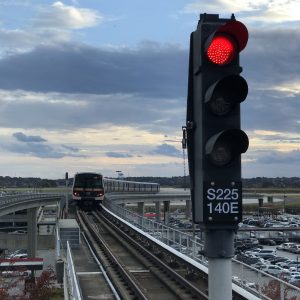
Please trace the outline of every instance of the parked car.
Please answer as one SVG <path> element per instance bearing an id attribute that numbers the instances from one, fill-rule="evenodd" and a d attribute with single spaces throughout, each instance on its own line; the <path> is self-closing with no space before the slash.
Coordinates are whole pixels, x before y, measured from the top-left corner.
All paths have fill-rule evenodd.
<path id="1" fill-rule="evenodd" d="M 23 230 L 17 230 L 15 231 L 7 233 L 10 234 L 17 234 L 18 235 L 27 234 L 27 231 Z"/>
<path id="2" fill-rule="evenodd" d="M 259 270 L 261 270 L 268 265 L 267 263 L 259 261 L 259 262 L 256 263 L 252 265 L 251 266 Z"/>
<path id="3" fill-rule="evenodd" d="M 27 258 L 27 250 L 21 249 L 14 251 L 13 253 L 9 254 L 7 258 L 11 259 L 12 258 Z"/>
<path id="4" fill-rule="evenodd" d="M 291 223 L 293 224 L 290 224 L 286 227 L 293 228 L 298 228 L 299 226 L 299 224 Z"/>
<path id="5" fill-rule="evenodd" d="M 1 274 L 3 277 L 10 277 L 23 276 L 27 276 L 29 275 L 29 271 L 25 270 L 27 271 L 2 271 Z"/>
<path id="6" fill-rule="evenodd" d="M 296 245 L 290 247 L 289 252 L 295 253 L 296 254 L 300 253 L 300 244 L 296 244 Z"/>
<path id="7" fill-rule="evenodd" d="M 262 258 L 259 258 L 253 254 L 247 253 L 249 254 L 245 253 L 239 253 L 236 255 L 236 259 L 250 265 L 252 265 L 258 262 L 262 261 Z"/>
<path id="8" fill-rule="evenodd" d="M 300 272 L 295 271 L 291 271 L 290 273 L 289 271 L 290 276 L 300 275 Z"/>
<path id="9" fill-rule="evenodd" d="M 289 261 L 285 263 L 278 264 L 279 266 L 289 270 L 292 271 L 296 271 L 300 270 L 300 262 L 297 263 L 296 261 Z"/>
<path id="10" fill-rule="evenodd" d="M 267 260 L 272 264 L 277 264 L 281 262 L 291 261 L 289 259 L 285 257 L 277 256 L 277 257 L 269 259 Z"/>
<path id="11" fill-rule="evenodd" d="M 285 271 L 284 269 L 276 265 L 268 265 L 261 269 L 263 272 L 265 272 L 274 276 L 277 276 L 284 271 Z"/>
<path id="12" fill-rule="evenodd" d="M 26 253 L 18 253 L 20 254 L 16 254 L 12 257 L 13 259 L 20 258 L 27 258 L 28 256 L 28 254 Z"/>
<path id="13" fill-rule="evenodd" d="M 296 243 L 290 242 L 286 242 L 288 243 L 284 243 L 276 247 L 276 249 L 280 250 L 289 251 L 290 248 L 296 245 Z"/>
<path id="14" fill-rule="evenodd" d="M 298 274 L 294 275 L 291 275 L 289 279 L 288 278 L 288 282 L 292 284 L 297 281 L 298 283 L 300 280 L 300 275 Z"/>
<path id="15" fill-rule="evenodd" d="M 276 242 L 276 245 L 279 245 L 290 241 L 289 240 L 288 238 L 281 235 L 281 236 L 271 238 Z M 283 232 L 278 232 L 278 236 L 279 235 Z"/>
<path id="16" fill-rule="evenodd" d="M 284 268 L 288 268 L 290 272 L 291 271 L 300 271 L 300 262 L 296 263 L 298 262 L 293 262 L 289 264 Z"/>
<path id="17" fill-rule="evenodd" d="M 261 238 L 260 240 L 259 238 L 259 243 L 262 245 L 268 245 L 272 246 L 277 244 L 276 243 L 273 239 L 267 238 Z"/>
<path id="18" fill-rule="evenodd" d="M 258 257 L 266 259 L 269 258 L 275 258 L 276 256 L 276 250 L 272 249 L 262 249 L 256 253 L 254 254 Z"/>
<path id="19" fill-rule="evenodd" d="M 246 243 L 257 246 L 259 243 L 258 239 L 256 238 L 251 237 L 251 238 L 244 239 L 243 242 Z"/>
<path id="20" fill-rule="evenodd" d="M 289 264 L 296 262 L 295 261 L 290 259 L 286 259 L 288 260 L 276 263 L 276 265 L 277 265 L 284 268 Z"/>
<path id="21" fill-rule="evenodd" d="M 244 252 L 246 255 L 252 254 L 250 255 L 255 255 L 263 249 L 256 247 L 253 248 L 249 250 Z"/>
<path id="22" fill-rule="evenodd" d="M 283 270 L 281 273 L 277 274 L 277 277 L 282 280 L 288 281 L 290 277 L 291 274 L 292 273 L 286 270 Z"/>

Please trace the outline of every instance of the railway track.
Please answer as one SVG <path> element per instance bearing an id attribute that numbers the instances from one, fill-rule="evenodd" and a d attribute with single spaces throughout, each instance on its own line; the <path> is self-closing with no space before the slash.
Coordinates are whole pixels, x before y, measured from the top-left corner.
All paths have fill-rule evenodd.
<path id="1" fill-rule="evenodd" d="M 78 219 L 87 233 L 86 234 L 99 259 L 102 263 L 106 271 L 121 299 L 208 299 L 208 280 L 207 273 L 194 266 L 193 262 L 189 262 L 157 243 L 149 239 L 141 232 L 140 233 L 104 209 L 101 211 L 86 213 L 82 212 L 78 213 Z M 249 295 L 245 296 L 233 290 L 233 300 L 242 300 L 249 299 Z"/>
<path id="2" fill-rule="evenodd" d="M 150 244 L 145 243 L 141 239 L 137 239 L 132 233 L 125 230 L 125 232 L 116 224 L 103 215 L 95 212 L 90 215 L 80 211 L 78 218 L 89 241 L 104 266 L 109 277 L 112 281 L 119 294 L 121 299 L 202 299 L 208 299 L 205 290 L 207 285 L 202 283 L 202 289 L 197 285 L 193 284 L 184 276 L 188 274 L 184 266 L 177 264 L 175 265 L 174 260 L 167 258 L 166 262 L 162 259 L 165 255 L 152 248 Z"/>

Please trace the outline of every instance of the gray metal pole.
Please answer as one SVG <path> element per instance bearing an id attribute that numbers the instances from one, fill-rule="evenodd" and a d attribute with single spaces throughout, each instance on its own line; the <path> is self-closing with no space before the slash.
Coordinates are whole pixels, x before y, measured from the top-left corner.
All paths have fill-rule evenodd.
<path id="1" fill-rule="evenodd" d="M 168 224 L 169 222 L 170 205 L 170 201 L 165 201 L 163 202 L 164 204 L 164 224 Z"/>
<path id="2" fill-rule="evenodd" d="M 66 179 L 66 218 L 68 215 L 69 204 L 68 193 L 68 179 Z"/>
<path id="3" fill-rule="evenodd" d="M 232 262 L 230 258 L 208 258 L 209 277 L 209 281 L 208 285 L 209 289 L 209 300 L 217 300 L 232 299 Z"/>
<path id="4" fill-rule="evenodd" d="M 191 211 L 192 203 L 190 199 L 186 200 L 186 206 L 185 215 L 187 219 L 190 219 L 191 215 Z"/>
<path id="5" fill-rule="evenodd" d="M 156 216 L 155 218 L 156 222 L 160 222 L 161 221 L 160 208 L 160 201 L 156 201 L 155 204 L 155 210 Z"/>
<path id="6" fill-rule="evenodd" d="M 27 209 L 27 224 L 28 244 L 28 257 L 30 258 L 34 258 L 36 257 L 37 247 L 37 208 L 29 208 L 31 209 Z"/>
<path id="7" fill-rule="evenodd" d="M 139 220 L 139 224 L 143 229 L 143 221 L 145 209 L 145 205 L 144 204 L 146 203 L 142 202 L 138 202 L 137 205 L 138 203 L 138 214 L 140 215 Z"/>
<path id="8" fill-rule="evenodd" d="M 208 259 L 209 278 L 208 291 L 210 300 L 217 300 L 232 299 L 232 264 L 231 259 L 234 255 L 234 230 L 206 230 L 205 233 L 204 254 Z"/>

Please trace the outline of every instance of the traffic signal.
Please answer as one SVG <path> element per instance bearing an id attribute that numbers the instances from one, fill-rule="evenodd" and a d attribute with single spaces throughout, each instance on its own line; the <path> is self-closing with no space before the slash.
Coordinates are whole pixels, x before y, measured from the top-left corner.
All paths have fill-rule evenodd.
<path id="1" fill-rule="evenodd" d="M 248 86 L 246 81 L 240 74 L 242 70 L 239 61 L 239 53 L 245 48 L 248 38 L 248 31 L 244 24 L 236 20 L 233 15 L 230 19 L 221 19 L 215 14 L 201 14 L 196 31 L 191 33 L 190 44 L 189 69 L 186 130 L 187 134 L 187 140 L 194 222 L 206 228 L 223 228 L 235 229 L 242 218 L 241 154 L 247 151 L 249 142 L 246 133 L 240 129 L 240 103 L 244 101 L 248 93 Z"/>

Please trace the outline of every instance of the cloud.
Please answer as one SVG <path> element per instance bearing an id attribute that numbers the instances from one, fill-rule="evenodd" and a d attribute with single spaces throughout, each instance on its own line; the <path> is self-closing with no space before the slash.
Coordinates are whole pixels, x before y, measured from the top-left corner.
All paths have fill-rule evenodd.
<path id="1" fill-rule="evenodd" d="M 39 47 L 28 53 L 13 55 L 0 60 L 0 82 L 1 108 L 3 116 L 0 120 L 0 125 L 22 128 L 56 128 L 69 129 L 77 127 L 111 124 L 134 126 L 152 131 L 168 133 L 180 130 L 185 121 L 187 82 L 188 50 L 176 46 L 151 43 L 143 43 L 134 49 L 125 47 L 120 49 L 96 48 L 78 44 L 68 44 L 57 46 L 47 46 Z M 248 45 L 241 54 L 242 76 L 247 80 L 249 87 L 249 95 L 241 105 L 242 113 L 242 126 L 244 130 L 258 129 L 296 132 L 300 130 L 299 123 L 300 104 L 298 75 L 300 71 L 300 65 L 293 62 L 300 60 L 299 50 L 300 30 L 256 30 L 251 33 Z"/>
<path id="2" fill-rule="evenodd" d="M 0 29 L 0 40 L 2 45 L 8 45 L 16 49 L 0 59 L 0 127 L 9 128 L 14 135 L 14 141 L 5 145 L 10 152 L 42 158 L 84 157 L 96 159 L 121 158 L 118 162 L 130 157 L 129 164 L 141 157 L 146 161 L 150 156 L 157 162 L 172 157 L 181 157 L 182 153 L 179 149 L 181 134 L 181 127 L 185 122 L 188 66 L 188 50 L 175 45 L 162 44 L 146 41 L 133 48 L 125 47 L 107 47 L 97 48 L 72 42 L 71 31 L 95 26 L 104 20 L 91 18 L 85 23 L 73 16 L 69 6 L 57 2 L 49 11 L 43 10 L 34 23 L 46 21 L 39 29 L 31 27 L 23 30 Z M 254 30 L 249 27 L 250 38 L 247 47 L 241 54 L 242 75 L 249 83 L 249 94 L 242 106 L 242 128 L 252 136 L 254 142 L 259 143 L 259 151 L 248 151 L 245 156 L 247 168 L 265 171 L 259 167 L 270 168 L 272 159 L 276 165 L 288 164 L 288 154 L 295 158 L 295 165 L 299 155 L 293 152 L 275 152 L 283 146 L 296 148 L 299 141 L 300 119 L 300 84 L 299 79 L 300 65 L 296 63 L 299 59 L 299 47 L 300 33 L 299 29 L 271 30 L 264 29 Z M 44 139 L 44 129 L 59 132 L 60 140 L 65 131 L 73 132 L 72 141 L 63 139 L 64 144 L 49 142 Z M 110 133 L 116 129 L 112 126 L 119 126 L 127 129 L 123 133 L 110 140 L 104 139 L 91 139 L 90 136 L 98 131 Z M 249 18 L 259 9 L 249 2 L 244 2 L 243 18 Z M 148 137 L 147 143 L 142 143 L 147 139 L 143 134 L 139 134 L 142 130 L 148 134 L 159 133 L 161 137 L 152 140 Z M 138 133 L 129 143 L 123 139 L 131 129 Z M 34 135 L 17 132 L 23 130 L 41 130 L 42 134 Z M 276 131 L 277 135 L 267 134 L 258 134 L 257 129 L 268 131 Z M 165 142 L 150 152 L 149 147 Z M 273 147 L 270 157 L 266 149 Z M 80 136 L 80 142 L 75 135 L 75 129 Z M 86 160 L 82 159 L 82 168 L 86 166 Z M 220 1 L 224 7 L 230 2 Z M 240 6 L 239 2 L 234 1 L 232 5 Z M 51 13 L 56 24 L 51 23 Z M 61 19 L 62 14 L 67 16 L 66 20 Z M 74 6 L 74 12 L 81 9 Z M 136 148 L 131 147 L 134 143 L 138 144 Z M 92 131 L 91 135 L 82 132 Z M 173 170 L 179 167 L 174 164 Z M 149 167 L 152 173 L 157 172 Z"/>
<path id="3" fill-rule="evenodd" d="M 32 142 L 43 142 L 47 141 L 43 138 L 39 136 L 28 136 L 21 132 L 17 132 L 13 134 L 13 135 L 18 141 L 31 143 Z"/>
<path id="4" fill-rule="evenodd" d="M 167 45 L 164 47 L 152 49 L 141 45 L 138 49 L 134 50 L 128 48 L 117 51 L 109 49 L 99 49 L 82 45 L 70 44 L 56 47 L 39 47 L 28 53 L 6 57 L 0 61 L 0 75 L 6 75 L 0 78 L 0 89 L 20 89 L 41 92 L 88 93 L 106 94 L 111 93 L 131 93 L 158 96 L 173 96 L 185 93 L 186 89 L 188 52 L 179 48 Z"/>
<path id="5" fill-rule="evenodd" d="M 267 141 L 283 143 L 300 143 L 300 137 L 298 137 L 292 136 L 286 133 L 286 134 L 277 133 L 273 134 L 262 133 L 257 135 L 258 136 L 260 140 Z"/>
<path id="6" fill-rule="evenodd" d="M 174 134 L 174 130 L 180 130 L 183 123 L 185 113 L 183 104 L 185 99 L 152 98 L 135 95 L 117 94 L 100 95 L 92 94 L 41 93 L 35 93 L 23 91 L 0 91 L 0 109 L 1 113 L 0 126 L 4 127 L 19 128 L 38 128 L 62 130 L 63 129 L 71 130 L 83 128 L 88 128 L 101 126 L 102 130 L 109 130 L 112 124 L 124 126 L 128 126 L 153 132 L 165 132 Z"/>
<path id="7" fill-rule="evenodd" d="M 104 48 L 96 48 L 73 43 L 63 45 L 38 47 L 30 52 L 12 55 L 0 60 L 0 92 L 2 117 L 0 121 L 0 125 L 15 128 L 52 128 L 70 129 L 74 127 L 85 127 L 111 124 L 133 126 L 151 131 L 169 133 L 179 132 L 185 120 L 187 81 L 188 51 L 177 46 L 152 43 L 142 43 L 134 49 L 124 47 L 120 49 Z M 298 132 L 300 107 L 298 74 L 300 73 L 300 65 L 293 62 L 299 61 L 299 50 L 300 30 L 256 30 L 251 33 L 248 45 L 241 54 L 242 76 L 247 80 L 249 87 L 249 95 L 241 105 L 242 113 L 242 126 L 245 131 L 254 129 Z"/>
<path id="8" fill-rule="evenodd" d="M 79 148 L 71 146 L 63 145 L 61 145 L 62 147 L 72 152 L 78 152 L 81 150 Z"/>
<path id="9" fill-rule="evenodd" d="M 128 158 L 133 157 L 132 155 L 127 153 L 113 152 L 106 152 L 106 156 L 108 157 L 117 158 Z"/>
<path id="10" fill-rule="evenodd" d="M 60 159 L 64 157 L 86 157 L 78 153 L 79 149 L 71 146 L 65 145 L 51 145 L 50 143 L 46 143 L 47 140 L 39 136 L 27 135 L 21 132 L 17 132 L 12 134 L 13 137 L 17 139 L 17 143 L 7 140 L 7 139 L 2 143 L 1 148 L 13 153 L 24 154 L 28 156 L 36 157 L 44 159 Z"/>
<path id="11" fill-rule="evenodd" d="M 31 143 L 28 143 L 24 144 L 13 144 L 6 148 L 12 152 L 17 153 L 24 154 L 41 158 L 54 158 L 56 159 L 61 158 L 65 156 L 63 153 L 56 151 L 50 145 Z"/>
<path id="12" fill-rule="evenodd" d="M 265 23 L 280 23 L 285 22 L 300 21 L 298 12 L 300 9 L 300 5 L 299 1 L 283 0 L 276 0 L 272 1 L 264 0 L 251 1 L 227 0 L 213 0 L 203 4 L 203 1 L 194 1 L 185 5 L 183 9 L 183 13 L 196 13 L 203 12 L 210 13 L 221 12 L 223 17 L 229 17 L 231 13 L 235 12 L 240 15 L 246 20 L 250 22 L 256 22 L 256 26 L 258 22 Z"/>
<path id="13" fill-rule="evenodd" d="M 64 5 L 62 2 L 58 1 L 53 3 L 51 9 L 48 8 L 39 15 L 35 22 L 35 26 L 46 28 L 72 29 L 79 29 L 96 26 L 100 22 L 104 19 L 97 11 L 89 9 L 70 6 Z"/>
<path id="14" fill-rule="evenodd" d="M 273 151 L 265 152 L 264 155 L 258 158 L 257 162 L 263 164 L 284 164 L 291 165 L 295 164 L 299 165 L 300 163 L 300 150 L 295 150 L 286 152 Z"/>
<path id="15" fill-rule="evenodd" d="M 151 152 L 156 155 L 160 155 L 176 157 L 178 157 L 182 155 L 181 151 L 180 151 L 175 147 L 171 145 L 167 144 L 163 144 L 159 146 L 154 150 Z"/>
<path id="16" fill-rule="evenodd" d="M 4 57 L 18 53 L 31 52 L 35 47 L 49 45 L 60 45 L 71 41 L 74 37 L 73 32 L 76 30 L 97 26 L 98 24 L 103 23 L 106 19 L 102 16 L 96 10 L 81 8 L 73 6 L 68 6 L 59 1 L 52 3 L 52 6 L 44 5 L 35 7 L 37 14 L 33 21 L 27 23 L 16 28 L 5 28 L 0 24 L 0 56 Z M 0 5 L 19 6 L 21 5 L 34 7 L 31 3 L 27 2 L 21 3 L 21 1 L 0 1 Z M 111 17 L 108 21 L 112 21 Z"/>
<path id="17" fill-rule="evenodd" d="M 181 128 L 185 117 L 186 89 L 188 52 L 179 48 L 168 45 L 153 47 L 146 47 L 144 43 L 135 49 L 122 49 L 118 51 L 110 49 L 99 49 L 76 44 L 54 47 L 39 47 L 30 52 L 10 56 L 0 60 L 0 89 L 3 117 L 0 121 L 0 126 L 9 126 L 17 128 L 61 128 L 86 127 L 97 124 L 118 124 L 136 126 L 153 130 L 173 131 L 172 124 L 177 128 Z"/>
<path id="18" fill-rule="evenodd" d="M 213 0 L 206 3 L 204 3 L 200 1 L 196 1 L 189 3 L 185 5 L 182 11 L 185 13 L 193 13 L 193 14 L 197 13 L 202 12 L 210 13 L 218 11 L 224 13 L 230 14 L 234 11 L 253 11 L 255 8 L 255 4 L 253 4 L 253 1 L 243 1 L 243 3 L 237 0 L 228 1 L 224 0 Z"/>

